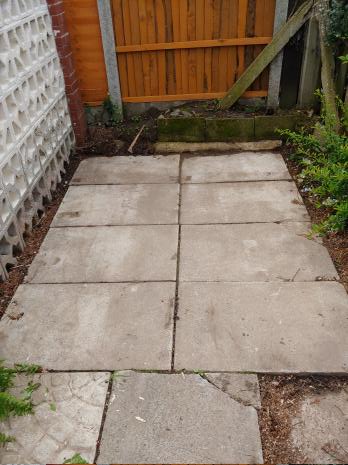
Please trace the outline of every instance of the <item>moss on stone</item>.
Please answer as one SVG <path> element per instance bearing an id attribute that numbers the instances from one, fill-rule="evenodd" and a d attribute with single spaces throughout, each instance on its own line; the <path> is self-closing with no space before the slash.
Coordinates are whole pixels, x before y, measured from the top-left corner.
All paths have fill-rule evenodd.
<path id="1" fill-rule="evenodd" d="M 206 120 L 206 140 L 213 142 L 245 141 L 252 140 L 254 139 L 254 118 L 210 118 Z"/>
<path id="2" fill-rule="evenodd" d="M 255 116 L 255 139 L 279 139 L 280 135 L 276 133 L 276 129 L 287 129 L 294 130 L 305 124 L 306 120 L 303 114 L 293 115 Z"/>
<path id="3" fill-rule="evenodd" d="M 162 118 L 158 119 L 157 127 L 158 129 L 158 140 L 162 142 L 174 142 L 178 141 L 185 142 L 203 142 L 205 139 L 205 128 L 206 122 L 204 118 L 194 118 Z"/>

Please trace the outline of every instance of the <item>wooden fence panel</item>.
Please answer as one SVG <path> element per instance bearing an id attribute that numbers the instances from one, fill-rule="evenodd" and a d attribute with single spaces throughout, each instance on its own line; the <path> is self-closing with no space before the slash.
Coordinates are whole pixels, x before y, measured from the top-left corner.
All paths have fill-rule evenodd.
<path id="1" fill-rule="evenodd" d="M 89 104 L 98 104 L 106 98 L 108 89 L 102 43 L 97 5 L 96 0 L 64 0 L 64 6 L 66 14 L 67 25 L 71 38 L 73 52 L 83 101 Z"/>
<path id="2" fill-rule="evenodd" d="M 208 99 L 223 97 L 228 90 L 263 48 L 272 39 L 275 5 L 275 0 L 111 0 L 119 71 L 123 102 L 139 102 Z M 98 17 L 97 0 L 64 0 L 69 30 L 71 34 L 83 98 L 85 102 L 93 104 L 101 103 L 107 94 L 107 83 L 102 44 Z M 266 70 L 255 82 L 245 97 L 266 96 L 268 87 L 268 71 Z"/>

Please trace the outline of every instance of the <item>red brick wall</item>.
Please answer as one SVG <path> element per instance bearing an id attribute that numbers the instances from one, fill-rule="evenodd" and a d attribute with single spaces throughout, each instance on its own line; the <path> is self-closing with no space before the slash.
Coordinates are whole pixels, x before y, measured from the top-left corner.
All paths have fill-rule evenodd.
<path id="1" fill-rule="evenodd" d="M 72 123 L 76 139 L 77 146 L 83 145 L 85 141 L 87 133 L 87 127 L 83 104 L 79 87 L 79 83 L 75 67 L 70 41 L 70 37 L 68 32 L 65 18 L 64 5 L 63 0 L 47 0 L 49 11 L 51 16 L 53 29 L 55 33 L 57 49 L 64 75 L 67 96 Z"/>

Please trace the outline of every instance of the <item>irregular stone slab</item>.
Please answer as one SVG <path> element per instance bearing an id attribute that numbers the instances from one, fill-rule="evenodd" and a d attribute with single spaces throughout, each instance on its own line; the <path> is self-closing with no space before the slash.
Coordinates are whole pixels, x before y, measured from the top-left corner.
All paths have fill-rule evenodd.
<path id="1" fill-rule="evenodd" d="M 348 373 L 348 343 L 347 339 L 348 323 L 347 315 L 348 305 L 348 297 L 342 285 L 332 282 L 318 282 L 314 283 L 181 283 L 179 289 L 179 317 L 176 330 L 175 369 L 213 371 L 291 373 Z"/>
<path id="2" fill-rule="evenodd" d="M 207 373 L 203 376 L 210 382 L 227 394 L 233 399 L 247 406 L 252 406 L 258 409 L 261 408 L 261 403 L 258 379 L 257 375 L 251 374 L 227 373 Z"/>
<path id="3" fill-rule="evenodd" d="M 287 180 L 292 179 L 290 175 L 281 154 L 277 153 L 263 152 L 258 153 L 246 152 L 236 154 L 213 156 L 189 157 L 184 158 L 182 166 L 182 182 L 187 183 L 209 183 L 224 182 L 247 181 L 280 180 Z"/>
<path id="4" fill-rule="evenodd" d="M 52 227 L 74 226 L 119 225 L 144 224 L 178 224 L 178 216 L 179 186 L 174 184 L 140 185 L 118 186 L 105 185 L 90 186 L 71 186 L 68 191 L 52 223 Z"/>
<path id="5" fill-rule="evenodd" d="M 143 156 L 99 157 L 86 159 L 81 162 L 72 180 L 72 184 L 128 184 L 177 183 L 179 174 L 179 164 L 180 156 Z"/>
<path id="6" fill-rule="evenodd" d="M 35 415 L 13 418 L 9 421 L 2 423 L 2 431 L 15 437 L 17 441 L 10 443 L 0 450 L 0 463 L 61 463 L 78 453 L 89 463 L 93 463 L 103 413 L 110 375 L 106 373 L 47 373 L 31 377 L 19 376 L 16 391 L 24 389 L 30 380 L 41 385 L 33 395 Z"/>
<path id="7" fill-rule="evenodd" d="M 4 316 L 0 323 L 0 357 L 14 363 L 27 362 L 38 364 L 46 368 L 57 370 L 108 370 L 123 369 L 131 367 L 135 369 L 157 369 L 168 370 L 171 366 L 172 336 L 172 324 L 174 312 L 175 283 L 144 283 L 136 284 L 21 285 L 7 311 L 7 315 L 24 314 L 19 320 L 12 320 Z"/>
<path id="8" fill-rule="evenodd" d="M 174 154 L 188 152 L 192 153 L 209 151 L 214 152 L 225 152 L 233 150 L 236 151 L 251 151 L 270 150 L 274 150 L 282 146 L 282 140 L 266 140 L 264 141 L 242 142 L 195 142 L 191 143 L 187 142 L 157 142 L 154 146 L 155 152 L 159 154 L 169 153 Z"/>
<path id="9" fill-rule="evenodd" d="M 50 229 L 42 245 L 29 270 L 27 282 L 40 283 L 124 282 L 135 281 L 158 281 L 175 280 L 176 274 L 176 261 L 178 230 L 177 226 L 117 226 L 113 227 L 71 228 Z"/>
<path id="10" fill-rule="evenodd" d="M 104 428 L 99 459 L 100 463 L 186 463 L 204 464 L 217 463 L 221 464 L 234 463 L 262 463 L 262 452 L 256 410 L 252 407 L 247 407 L 235 401 L 198 375 L 174 375 L 125 372 L 118 378 L 113 387 L 112 402 L 109 407 Z"/>
<path id="11" fill-rule="evenodd" d="M 309 396 L 303 401 L 298 413 L 293 419 L 292 424 L 293 424 L 291 438 L 294 445 L 304 457 L 307 463 L 333 464 L 334 463 L 348 463 L 348 390 L 343 388 L 340 392 L 326 392 Z"/>
<path id="12" fill-rule="evenodd" d="M 212 184 L 190 184 L 182 186 L 181 219 L 181 224 L 237 223 L 291 221 L 310 221 L 309 217 L 295 184 L 287 181 L 270 181 L 268 182 L 226 183 Z"/>
<path id="13" fill-rule="evenodd" d="M 313 281 L 324 278 L 331 279 L 338 279 L 337 273 L 326 248 L 319 243 L 306 237 L 308 230 L 307 223 L 287 223 L 216 225 L 182 225 L 180 263 L 180 281 L 187 281 L 303 281 Z"/>

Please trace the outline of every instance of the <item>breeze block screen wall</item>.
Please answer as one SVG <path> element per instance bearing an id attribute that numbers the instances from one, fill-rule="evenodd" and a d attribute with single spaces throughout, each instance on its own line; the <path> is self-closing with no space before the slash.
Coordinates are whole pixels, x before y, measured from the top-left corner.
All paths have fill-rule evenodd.
<path id="1" fill-rule="evenodd" d="M 0 274 L 2 279 L 6 279 L 9 267 L 16 262 L 14 254 L 24 247 L 23 233 L 31 228 L 33 219 L 43 207 L 43 200 L 50 197 L 58 182 L 74 143 L 74 137 L 64 87 L 64 80 L 57 52 L 46 0 L 0 0 L 0 200 L 1 204 L 0 219 Z"/>

